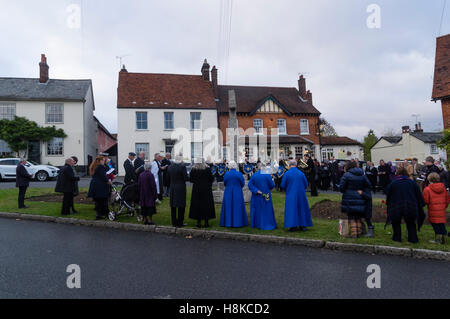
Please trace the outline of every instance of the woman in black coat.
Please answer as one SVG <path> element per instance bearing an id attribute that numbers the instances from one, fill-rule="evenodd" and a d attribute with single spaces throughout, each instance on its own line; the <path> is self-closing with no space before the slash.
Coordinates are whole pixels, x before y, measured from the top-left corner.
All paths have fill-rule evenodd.
<path id="1" fill-rule="evenodd" d="M 61 213 L 63 215 L 70 215 L 70 208 L 72 208 L 74 204 L 74 196 L 75 192 L 78 187 L 77 181 L 79 181 L 79 177 L 75 176 L 73 168 L 75 162 L 72 158 L 68 158 L 65 162 L 65 166 L 61 170 L 59 173 L 55 189 L 55 192 L 64 193 L 62 208 Z"/>
<path id="2" fill-rule="evenodd" d="M 173 227 L 184 227 L 184 217 L 186 205 L 186 183 L 189 179 L 187 173 L 186 167 L 183 163 L 183 160 L 181 156 L 177 156 L 174 163 L 168 167 L 168 173 L 170 185 L 169 191 L 171 212 L 172 223 Z"/>
<path id="3" fill-rule="evenodd" d="M 92 176 L 88 193 L 88 197 L 93 198 L 95 203 L 95 209 L 97 213 L 96 220 L 101 219 L 107 216 L 109 212 L 108 201 L 109 195 L 109 188 L 111 181 L 108 181 L 106 174 L 107 172 L 104 166 L 105 160 L 104 156 L 98 156 L 95 160 L 90 167 L 90 172 Z"/>
<path id="4" fill-rule="evenodd" d="M 408 241 L 412 243 L 418 243 L 416 223 L 417 221 L 419 231 L 425 218 L 423 208 L 425 205 L 422 193 L 417 183 L 410 179 L 407 170 L 403 167 L 399 167 L 396 172 L 396 176 L 392 182 L 392 183 L 387 186 L 386 191 L 387 197 L 386 201 L 387 207 L 387 223 L 392 223 L 393 233 L 393 240 L 401 243 L 401 222 L 404 218 L 408 231 Z"/>
<path id="5" fill-rule="evenodd" d="M 215 207 L 212 189 L 212 185 L 214 178 L 208 165 L 200 163 L 201 164 L 195 164 L 190 173 L 190 182 L 193 184 L 191 200 L 189 218 L 197 220 L 197 227 L 201 228 L 201 221 L 205 220 L 205 228 L 209 227 L 209 219 L 215 219 Z"/>
<path id="6" fill-rule="evenodd" d="M 378 170 L 379 182 L 382 189 L 385 194 L 386 194 L 386 188 L 389 184 L 390 182 L 391 168 L 382 160 L 380 160 L 380 165 L 378 166 Z"/>
<path id="7" fill-rule="evenodd" d="M 364 172 L 355 161 L 352 161 L 347 164 L 346 172 L 341 180 L 340 187 L 340 191 L 343 193 L 341 206 L 342 212 L 347 214 L 351 231 L 351 237 L 356 238 L 362 234 L 362 224 L 361 219 L 365 218 L 369 226 L 369 234 L 373 237 L 373 227 L 370 221 L 371 215 L 372 202 L 371 193 L 371 185 Z"/>

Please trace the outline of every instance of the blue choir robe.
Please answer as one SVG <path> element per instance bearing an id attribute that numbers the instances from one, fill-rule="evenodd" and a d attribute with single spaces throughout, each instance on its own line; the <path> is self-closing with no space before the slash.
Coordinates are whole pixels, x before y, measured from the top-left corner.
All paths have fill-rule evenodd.
<path id="1" fill-rule="evenodd" d="M 283 176 L 281 184 L 281 188 L 286 190 L 285 213 L 285 217 L 284 224 L 285 228 L 304 227 L 312 227 L 313 225 L 308 201 L 306 195 L 306 189 L 308 185 L 308 182 L 304 174 L 297 168 L 293 167 L 286 172 Z"/>
<path id="2" fill-rule="evenodd" d="M 245 186 L 245 181 L 243 175 L 235 169 L 233 169 L 224 174 L 224 182 L 225 188 L 222 205 L 221 213 L 220 226 L 223 227 L 236 228 L 248 226 L 248 220 L 242 188 Z"/>
<path id="3" fill-rule="evenodd" d="M 271 195 L 271 191 L 275 186 L 270 174 L 266 174 L 259 171 L 252 176 L 248 184 L 249 189 L 252 193 L 251 204 L 251 228 L 257 228 L 263 230 L 273 230 L 277 228 Z M 260 191 L 264 194 L 269 194 L 271 198 L 267 201 L 263 195 L 257 193 Z"/>

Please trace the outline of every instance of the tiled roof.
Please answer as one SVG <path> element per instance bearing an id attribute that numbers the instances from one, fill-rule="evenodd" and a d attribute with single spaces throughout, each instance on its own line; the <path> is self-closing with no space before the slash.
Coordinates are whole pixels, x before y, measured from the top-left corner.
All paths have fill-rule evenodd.
<path id="1" fill-rule="evenodd" d="M 84 101 L 88 90 L 92 84 L 91 80 L 67 80 L 49 79 L 47 83 L 39 83 L 39 79 L 29 78 L 0 78 L 0 99 L 5 100 L 17 101 L 24 100 L 35 100 L 39 101 L 43 100 L 60 101 Z"/>
<path id="2" fill-rule="evenodd" d="M 119 75 L 117 108 L 177 108 L 184 109 L 188 108 L 203 109 L 207 109 L 216 108 L 211 82 L 205 81 L 201 75 L 156 74 L 142 73 L 130 73 L 122 70 Z"/>
<path id="3" fill-rule="evenodd" d="M 442 133 L 428 132 L 414 132 L 409 134 L 412 136 L 413 136 L 422 141 L 425 143 L 435 143 L 439 140 L 443 138 L 443 134 Z"/>
<path id="4" fill-rule="evenodd" d="M 285 109 L 292 114 L 303 114 L 320 115 L 320 112 L 309 102 L 301 99 L 299 92 L 296 88 L 266 87 L 238 86 L 219 86 L 219 93 L 218 112 L 225 113 L 229 113 L 228 96 L 228 90 L 234 90 L 236 95 L 237 111 L 239 113 L 252 113 L 267 97 L 271 96 L 275 98 L 283 107 Z"/>
<path id="5" fill-rule="evenodd" d="M 361 145 L 361 143 L 357 141 L 352 139 L 345 136 L 325 136 L 321 137 L 321 145 Z"/>
<path id="6" fill-rule="evenodd" d="M 402 137 L 400 136 L 384 136 L 380 138 L 381 140 L 381 138 L 386 140 L 387 141 L 392 144 L 395 144 L 401 141 Z"/>
<path id="7" fill-rule="evenodd" d="M 446 97 L 450 97 L 450 34 L 437 38 L 436 59 L 435 63 L 434 84 L 433 89 L 432 98 L 436 100 Z"/>

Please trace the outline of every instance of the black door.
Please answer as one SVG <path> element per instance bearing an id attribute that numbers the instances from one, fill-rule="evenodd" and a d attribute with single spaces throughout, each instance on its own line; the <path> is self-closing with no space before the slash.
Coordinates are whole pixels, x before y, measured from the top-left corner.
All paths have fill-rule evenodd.
<path id="1" fill-rule="evenodd" d="M 40 147 L 41 145 L 40 141 L 29 141 L 28 146 L 28 159 L 35 162 L 40 164 L 41 162 L 41 151 Z"/>

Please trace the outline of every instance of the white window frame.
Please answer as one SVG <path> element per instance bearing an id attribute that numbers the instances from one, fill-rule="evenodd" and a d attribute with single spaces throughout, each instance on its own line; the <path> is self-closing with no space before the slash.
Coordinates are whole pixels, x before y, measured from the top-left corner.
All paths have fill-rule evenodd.
<path id="1" fill-rule="evenodd" d="M 174 129 L 174 112 L 164 112 L 164 130 L 169 131 L 173 131 Z M 171 115 L 171 120 L 169 120 L 165 117 L 168 115 Z M 168 124 L 170 124 L 171 127 L 170 128 Z"/>
<path id="2" fill-rule="evenodd" d="M 304 151 L 302 146 L 295 146 L 294 150 L 295 152 L 295 158 L 299 158 L 303 159 L 303 153 Z M 300 156 L 297 155 L 300 154 Z"/>
<path id="3" fill-rule="evenodd" d="M 64 124 L 64 104 L 62 103 L 46 103 L 45 106 L 45 123 L 48 124 Z M 58 121 L 60 120 L 55 117 L 59 117 L 60 116 L 62 121 Z M 59 107 L 61 112 L 56 112 Z"/>
<path id="4" fill-rule="evenodd" d="M 430 154 L 439 154 L 439 150 L 437 146 L 437 144 L 433 143 L 434 144 L 430 144 Z"/>
<path id="5" fill-rule="evenodd" d="M 197 158 L 203 158 L 203 143 L 201 142 L 191 142 L 191 159 L 193 160 Z"/>
<path id="6" fill-rule="evenodd" d="M 286 119 L 277 119 L 277 123 L 278 135 L 287 135 Z M 285 129 L 282 131 L 280 131 L 280 121 L 281 121 L 285 124 L 282 126 L 281 127 Z"/>
<path id="7" fill-rule="evenodd" d="M 140 152 L 144 151 L 145 153 L 145 161 L 148 161 L 149 159 L 149 151 L 150 153 L 149 143 L 135 143 L 135 153 L 139 155 Z"/>
<path id="8" fill-rule="evenodd" d="M 255 131 L 255 135 L 262 135 L 264 131 L 264 123 L 262 119 L 261 119 L 258 118 L 253 120 L 253 127 Z M 261 125 L 260 127 L 255 125 L 255 123 L 258 121 L 260 121 Z"/>
<path id="9" fill-rule="evenodd" d="M 60 157 L 64 156 L 64 138 L 55 137 L 46 143 L 46 154 L 47 156 L 56 157 Z M 51 145 L 56 144 L 55 141 L 56 140 L 60 140 L 60 142 L 57 142 L 61 144 L 61 150 L 59 153 L 53 150 L 59 146 L 53 146 Z M 49 152 L 50 148 L 52 148 L 51 151 L 52 152 Z"/>
<path id="10" fill-rule="evenodd" d="M 0 120 L 5 119 L 10 120 L 14 120 L 14 118 L 16 114 L 16 104 L 14 103 L 0 103 Z"/>
<path id="11" fill-rule="evenodd" d="M 307 119 L 300 119 L 300 135 L 310 135 L 309 126 L 309 120 Z M 302 122 L 305 123 L 306 121 L 306 126 L 307 130 L 306 131 L 302 130 Z"/>
<path id="12" fill-rule="evenodd" d="M 147 131 L 148 129 L 148 112 L 136 111 L 136 130 L 139 131 Z M 138 120 L 138 114 L 146 114 L 146 118 L 145 122 L 142 120 Z M 144 123 L 146 124 L 146 128 L 140 128 L 138 127 L 138 123 Z"/>
<path id="13" fill-rule="evenodd" d="M 322 148 L 322 152 L 321 150 L 322 156 L 322 161 L 325 160 L 330 160 L 334 155 L 334 149 L 332 148 Z"/>
<path id="14" fill-rule="evenodd" d="M 202 113 L 200 112 L 190 112 L 190 129 L 191 131 L 202 130 Z M 195 115 L 199 115 L 199 119 L 193 119 L 194 114 Z"/>

